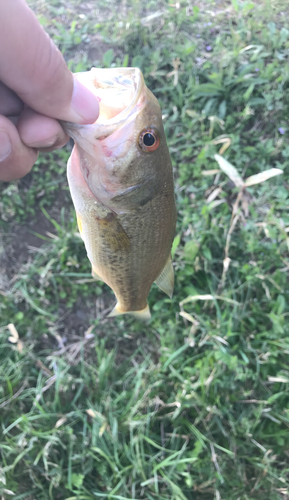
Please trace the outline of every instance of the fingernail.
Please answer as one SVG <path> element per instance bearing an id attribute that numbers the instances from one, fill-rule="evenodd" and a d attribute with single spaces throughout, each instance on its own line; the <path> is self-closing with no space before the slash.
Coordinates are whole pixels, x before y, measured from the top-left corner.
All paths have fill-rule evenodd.
<path id="1" fill-rule="evenodd" d="M 9 155 L 11 153 L 12 147 L 10 139 L 8 135 L 5 130 L 0 130 L 0 161 L 2 161 L 6 159 Z"/>
<path id="2" fill-rule="evenodd" d="M 56 143 L 58 139 L 57 135 L 54 136 L 44 141 L 33 142 L 35 143 L 29 142 L 29 147 L 35 148 L 35 149 L 51 147 L 52 146 Z"/>
<path id="3" fill-rule="evenodd" d="M 74 85 L 71 103 L 71 108 L 74 113 L 75 117 L 73 121 L 77 123 L 86 124 L 93 123 L 98 118 L 99 112 L 99 103 L 96 96 L 75 78 L 74 79 Z"/>

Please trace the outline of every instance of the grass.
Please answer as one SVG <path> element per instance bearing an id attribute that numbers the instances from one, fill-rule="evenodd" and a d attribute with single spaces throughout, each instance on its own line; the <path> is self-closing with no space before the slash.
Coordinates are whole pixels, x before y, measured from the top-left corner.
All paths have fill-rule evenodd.
<path id="1" fill-rule="evenodd" d="M 65 165 L 70 148 L 41 156 L 31 174 L 21 181 L 1 186 L 2 271 L 0 297 L 0 499 L 75 500 L 110 499 L 127 500 L 252 500 L 264 498 L 279 500 L 289 498 L 289 338 L 288 315 L 289 226 L 288 205 L 289 165 L 288 126 L 289 40 L 287 4 L 280 1 L 182 2 L 173 5 L 166 2 L 99 2 L 96 6 L 75 0 L 68 3 L 56 0 L 45 4 L 39 0 L 30 3 L 44 26 L 57 42 L 73 72 L 96 66 L 138 65 L 142 69 L 147 83 L 160 101 L 175 173 L 178 225 L 173 248 L 176 278 L 175 295 L 170 301 L 154 286 L 149 297 L 153 321 L 147 327 L 130 318 L 106 319 L 106 313 L 115 301 L 108 288 L 91 281 L 90 266 L 78 234 L 65 176 Z M 232 183 L 232 165 L 242 180 L 271 168 L 282 169 L 282 174 L 244 189 Z M 214 158 L 218 152 L 230 163 L 228 176 Z M 32 232 L 39 234 L 38 244 L 24 247 Z M 44 219 L 49 226 L 48 232 L 42 228 Z"/>

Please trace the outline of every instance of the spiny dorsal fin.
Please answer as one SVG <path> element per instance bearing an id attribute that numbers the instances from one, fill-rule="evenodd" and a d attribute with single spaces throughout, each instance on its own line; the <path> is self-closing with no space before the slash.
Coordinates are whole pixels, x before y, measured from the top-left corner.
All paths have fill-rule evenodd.
<path id="1" fill-rule="evenodd" d="M 117 303 L 113 310 L 109 313 L 108 317 L 113 317 L 124 314 L 128 314 L 134 317 L 139 320 L 145 321 L 146 322 L 150 320 L 151 316 L 150 310 L 148 304 L 147 305 L 144 309 L 136 311 L 124 311 L 120 309 L 119 303 Z"/>
<path id="2" fill-rule="evenodd" d="M 165 266 L 159 275 L 155 282 L 159 288 L 163 291 L 164 291 L 171 299 L 173 295 L 174 283 L 174 274 L 171 256 L 169 256 Z"/>

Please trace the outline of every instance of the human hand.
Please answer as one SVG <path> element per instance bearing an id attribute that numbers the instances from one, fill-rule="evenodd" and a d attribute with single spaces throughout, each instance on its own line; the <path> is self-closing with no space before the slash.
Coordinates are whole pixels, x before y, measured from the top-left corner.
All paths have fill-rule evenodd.
<path id="1" fill-rule="evenodd" d="M 22 177 L 28 173 L 37 159 L 38 151 L 49 151 L 62 147 L 69 139 L 57 120 L 61 120 L 84 124 L 93 122 L 97 119 L 99 112 L 99 106 L 96 97 L 73 77 L 59 51 L 45 32 L 24 0 L 0 0 L 0 159 L 0 180 L 9 181 Z"/>

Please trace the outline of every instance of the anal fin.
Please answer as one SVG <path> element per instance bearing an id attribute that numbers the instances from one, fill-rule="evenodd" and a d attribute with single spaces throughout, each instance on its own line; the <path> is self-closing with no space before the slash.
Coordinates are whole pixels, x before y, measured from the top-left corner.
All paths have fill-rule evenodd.
<path id="1" fill-rule="evenodd" d="M 117 303 L 113 310 L 109 313 L 108 317 L 113 317 L 124 314 L 128 314 L 134 317 L 139 320 L 144 321 L 146 322 L 150 320 L 151 316 L 150 310 L 148 305 L 148 303 L 144 309 L 136 311 L 124 311 L 120 309 L 119 303 Z"/>
<path id="2" fill-rule="evenodd" d="M 156 285 L 163 291 L 164 291 L 171 299 L 173 295 L 174 283 L 174 274 L 171 256 L 169 256 L 165 266 L 155 281 Z"/>

